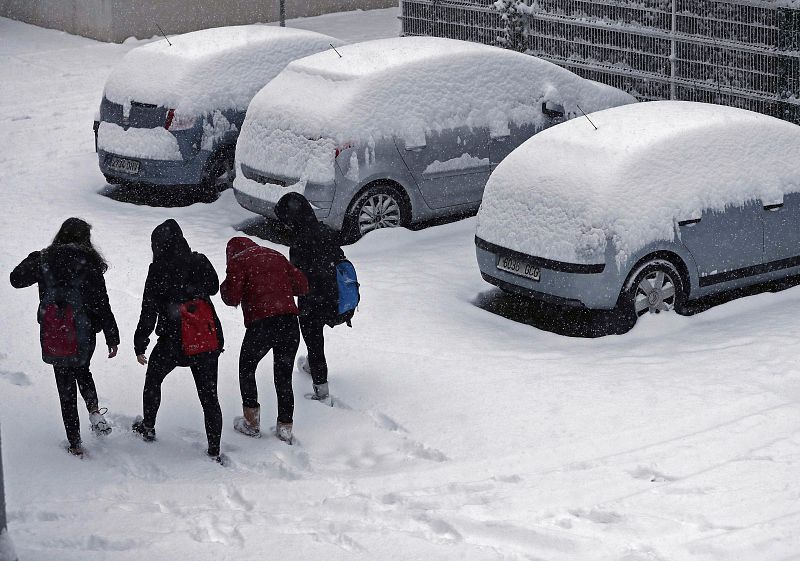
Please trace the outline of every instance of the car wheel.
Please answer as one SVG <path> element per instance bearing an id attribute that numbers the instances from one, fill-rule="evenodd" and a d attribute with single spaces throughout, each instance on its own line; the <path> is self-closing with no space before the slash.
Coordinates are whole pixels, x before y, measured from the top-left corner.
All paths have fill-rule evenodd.
<path id="1" fill-rule="evenodd" d="M 348 238 L 354 240 L 358 239 L 371 231 L 384 228 L 393 228 L 405 225 L 406 219 L 402 200 L 395 189 L 385 186 L 376 186 L 365 191 L 352 203 L 346 219 L 345 232 Z"/>
<path id="2" fill-rule="evenodd" d="M 229 158 L 219 157 L 215 157 L 209 164 L 199 187 L 199 197 L 202 202 L 210 203 L 215 201 L 219 198 L 219 193 L 228 188 L 231 184 L 233 172 L 233 163 Z"/>
<path id="3" fill-rule="evenodd" d="M 682 277 L 675 266 L 671 262 L 664 260 L 655 260 L 646 263 L 637 270 L 624 296 L 624 312 L 635 320 L 647 313 L 657 313 L 673 311 L 680 311 L 683 307 L 685 297 Z"/>

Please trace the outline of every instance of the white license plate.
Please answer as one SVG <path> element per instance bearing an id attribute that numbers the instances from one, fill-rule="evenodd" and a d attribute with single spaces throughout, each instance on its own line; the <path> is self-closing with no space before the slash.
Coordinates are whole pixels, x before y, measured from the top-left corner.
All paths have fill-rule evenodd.
<path id="1" fill-rule="evenodd" d="M 500 255 L 498 259 L 496 267 L 501 270 L 530 279 L 536 281 L 540 281 L 540 268 L 522 259 Z"/>
<path id="2" fill-rule="evenodd" d="M 133 160 L 123 159 L 125 158 L 112 157 L 109 163 L 109 168 L 113 170 L 129 174 L 138 174 L 140 162 Z"/>

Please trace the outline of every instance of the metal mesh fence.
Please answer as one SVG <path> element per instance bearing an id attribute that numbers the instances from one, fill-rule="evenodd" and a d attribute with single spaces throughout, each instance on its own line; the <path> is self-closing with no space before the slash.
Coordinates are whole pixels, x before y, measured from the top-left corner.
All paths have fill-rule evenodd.
<path id="1" fill-rule="evenodd" d="M 524 0 L 527 52 L 560 65 L 582 76 L 623 89 L 643 100 L 676 99 L 726 104 L 757 111 L 800 123 L 800 9 L 779 8 L 769 0 Z M 430 35 L 497 45 L 504 32 L 505 22 L 491 0 L 401 0 L 401 17 L 404 35 Z"/>

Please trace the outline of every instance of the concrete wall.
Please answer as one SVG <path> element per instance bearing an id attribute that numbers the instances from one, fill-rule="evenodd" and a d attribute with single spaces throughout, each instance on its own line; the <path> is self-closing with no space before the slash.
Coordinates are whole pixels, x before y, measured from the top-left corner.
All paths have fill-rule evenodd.
<path id="1" fill-rule="evenodd" d="M 120 42 L 129 37 L 148 38 L 159 34 L 156 23 L 169 35 L 182 33 L 198 29 L 227 25 L 277 21 L 279 17 L 279 0 L 130 0 L 0 0 L 0 15 L 44 27 L 57 29 L 103 41 Z M 349 10 L 386 8 L 396 6 L 398 0 L 286 0 L 286 18 L 304 17 Z"/>

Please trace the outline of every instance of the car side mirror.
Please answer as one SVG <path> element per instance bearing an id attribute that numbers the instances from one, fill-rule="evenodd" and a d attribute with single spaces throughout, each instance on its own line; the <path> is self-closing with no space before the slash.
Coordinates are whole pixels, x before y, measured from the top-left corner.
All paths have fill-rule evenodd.
<path id="1" fill-rule="evenodd" d="M 563 105 L 556 103 L 552 101 L 547 101 L 542 103 L 542 113 L 546 116 L 552 119 L 564 119 L 565 113 Z"/>

